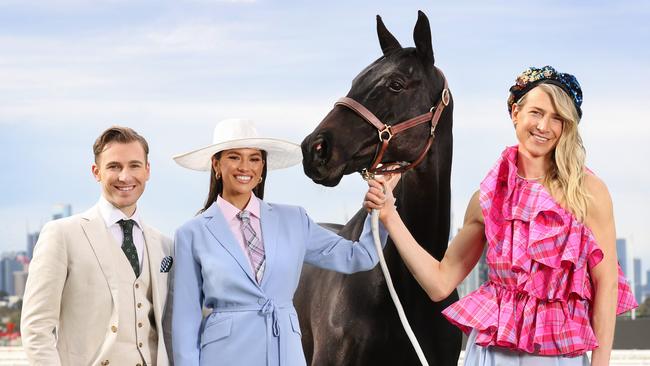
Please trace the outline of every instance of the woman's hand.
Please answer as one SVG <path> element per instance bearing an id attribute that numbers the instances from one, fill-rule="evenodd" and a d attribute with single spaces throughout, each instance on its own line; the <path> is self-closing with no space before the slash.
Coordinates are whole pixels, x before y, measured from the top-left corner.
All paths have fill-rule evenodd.
<path id="1" fill-rule="evenodd" d="M 396 213 L 395 198 L 393 195 L 393 190 L 401 178 L 401 174 L 392 174 L 387 179 L 384 177 L 377 177 L 372 180 L 368 180 L 368 190 L 365 196 L 363 205 L 369 213 L 373 209 L 379 209 L 380 213 L 379 217 L 382 221 L 390 215 Z"/>

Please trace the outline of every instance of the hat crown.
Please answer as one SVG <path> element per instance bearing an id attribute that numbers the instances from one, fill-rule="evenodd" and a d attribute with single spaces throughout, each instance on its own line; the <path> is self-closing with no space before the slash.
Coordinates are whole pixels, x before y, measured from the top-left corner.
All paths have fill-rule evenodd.
<path id="1" fill-rule="evenodd" d="M 214 128 L 212 144 L 195 150 L 174 156 L 173 159 L 180 165 L 189 169 L 204 171 L 210 171 L 212 158 L 217 153 L 227 150 L 248 148 L 266 151 L 266 166 L 268 170 L 280 169 L 297 164 L 302 160 L 301 146 L 288 141 L 260 136 L 253 120 L 234 118 L 220 121 Z"/>
<path id="2" fill-rule="evenodd" d="M 243 139 L 258 138 L 259 136 L 258 132 L 252 120 L 235 118 L 226 119 L 216 124 L 213 134 L 213 144 L 216 144 Z"/>

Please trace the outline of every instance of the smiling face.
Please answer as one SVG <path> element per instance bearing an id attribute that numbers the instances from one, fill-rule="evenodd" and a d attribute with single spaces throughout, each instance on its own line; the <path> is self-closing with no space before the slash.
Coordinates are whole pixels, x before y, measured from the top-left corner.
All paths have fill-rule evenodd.
<path id="1" fill-rule="evenodd" d="M 135 212 L 137 201 L 143 193 L 146 182 L 149 178 L 150 174 L 150 167 L 146 157 L 145 151 L 141 143 L 137 141 L 126 143 L 114 142 L 107 144 L 103 151 L 97 156 L 96 162 L 92 166 L 92 171 L 97 181 L 101 183 L 104 198 L 129 217 Z"/>
<path id="2" fill-rule="evenodd" d="M 262 175 L 265 161 L 261 150 L 247 148 L 224 150 L 217 160 L 216 156 L 212 161 L 214 170 L 220 176 L 223 186 L 221 197 L 234 204 L 242 200 L 247 202 L 253 190 L 260 182 Z"/>
<path id="3" fill-rule="evenodd" d="M 513 105 L 512 115 L 512 119 L 515 126 L 517 138 L 519 142 L 519 151 L 533 158 L 543 157 L 550 160 L 553 152 L 559 140 L 563 130 L 564 120 L 558 112 L 550 96 L 541 87 L 536 87 L 527 93 L 521 101 Z"/>

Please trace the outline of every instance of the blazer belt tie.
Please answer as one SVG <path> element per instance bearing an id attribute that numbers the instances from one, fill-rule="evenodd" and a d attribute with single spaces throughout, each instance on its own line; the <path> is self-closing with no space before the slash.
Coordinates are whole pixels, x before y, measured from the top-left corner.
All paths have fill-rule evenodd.
<path id="1" fill-rule="evenodd" d="M 271 337 L 277 337 L 279 346 L 280 366 L 285 364 L 286 345 L 282 340 L 278 318 L 278 310 L 293 308 L 293 302 L 286 302 L 276 305 L 272 299 L 268 299 L 263 304 L 259 305 L 255 304 L 230 306 L 224 307 L 214 308 L 212 312 L 214 313 L 229 312 L 239 312 L 258 311 L 265 316 L 266 327 L 267 357 L 267 365 L 271 366 Z"/>

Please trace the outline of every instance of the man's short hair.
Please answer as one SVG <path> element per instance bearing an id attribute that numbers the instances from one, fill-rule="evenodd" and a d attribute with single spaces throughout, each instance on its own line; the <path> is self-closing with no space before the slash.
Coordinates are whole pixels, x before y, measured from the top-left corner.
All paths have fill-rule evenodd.
<path id="1" fill-rule="evenodd" d="M 104 151 L 107 145 L 114 142 L 126 144 L 136 141 L 140 143 L 144 150 L 145 154 L 145 162 L 148 158 L 149 148 L 146 139 L 129 127 L 113 126 L 103 132 L 96 140 L 93 146 L 93 149 L 95 161 L 97 164 L 99 155 Z"/>

